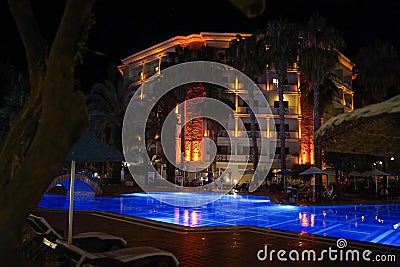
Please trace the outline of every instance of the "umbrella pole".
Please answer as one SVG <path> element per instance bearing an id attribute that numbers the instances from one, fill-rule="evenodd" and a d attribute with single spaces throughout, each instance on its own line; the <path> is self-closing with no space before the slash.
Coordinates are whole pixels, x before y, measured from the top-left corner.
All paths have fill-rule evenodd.
<path id="1" fill-rule="evenodd" d="M 356 185 L 356 178 L 357 177 L 353 176 L 354 182 L 354 186 L 355 192 L 357 190 Z"/>
<path id="2" fill-rule="evenodd" d="M 75 171 L 75 161 L 71 161 L 71 177 L 69 195 L 69 204 L 68 223 L 69 221 L 68 228 L 68 244 L 72 244 L 72 236 L 73 216 L 73 207 L 74 195 L 74 191 Z"/>
<path id="3" fill-rule="evenodd" d="M 282 187 L 286 188 L 286 186 L 285 175 L 283 175 L 283 180 L 284 186 Z"/>
<path id="4" fill-rule="evenodd" d="M 315 182 L 316 184 L 315 177 L 315 173 L 313 173 L 314 184 L 313 187 L 313 202 L 317 201 L 316 200 L 315 195 Z"/>

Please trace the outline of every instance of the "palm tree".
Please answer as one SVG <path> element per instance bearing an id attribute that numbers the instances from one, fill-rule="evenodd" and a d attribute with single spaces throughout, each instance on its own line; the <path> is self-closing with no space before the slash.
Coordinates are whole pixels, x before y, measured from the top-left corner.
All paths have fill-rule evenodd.
<path id="1" fill-rule="evenodd" d="M 338 49 L 345 47 L 345 42 L 334 27 L 327 25 L 325 18 L 321 17 L 317 17 L 309 19 L 307 26 L 302 31 L 300 35 L 301 44 L 300 55 L 300 68 L 303 74 L 308 75 L 311 79 L 314 101 L 314 114 L 313 118 L 314 122 L 314 143 L 315 145 L 315 133 L 321 125 L 320 106 L 320 86 L 330 69 L 333 68 L 338 61 L 339 54 Z M 315 165 L 321 168 L 322 162 L 321 149 L 314 145 L 314 155 Z"/>
<path id="2" fill-rule="evenodd" d="M 272 20 L 267 25 L 267 27 L 264 31 L 264 36 L 267 47 L 267 60 L 269 68 L 274 68 L 276 76 L 278 80 L 278 85 L 277 85 L 279 100 L 279 126 L 280 124 L 279 132 L 281 160 L 281 168 L 282 170 L 286 169 L 285 130 L 285 117 L 284 100 L 283 98 L 285 89 L 284 82 L 287 76 L 287 71 L 288 67 L 293 65 L 296 61 L 298 53 L 298 29 L 297 25 L 283 20 Z"/>
<path id="3" fill-rule="evenodd" d="M 376 41 L 365 46 L 360 49 L 356 56 L 355 61 L 357 68 L 357 79 L 361 88 L 360 92 L 357 95 L 360 100 L 362 106 L 375 103 L 380 102 L 400 93 L 400 61 L 396 50 L 392 43 L 377 40 Z"/>
<path id="4" fill-rule="evenodd" d="M 122 141 L 121 139 L 122 125 L 127 105 L 133 92 L 128 90 L 128 86 L 124 85 L 120 82 L 117 86 L 113 85 L 110 81 L 107 80 L 103 83 L 95 83 L 85 98 L 90 121 L 89 127 L 95 134 L 111 145 L 120 150 L 122 150 Z"/>
<path id="5" fill-rule="evenodd" d="M 133 93 L 133 90 L 129 90 L 129 86 L 124 84 L 120 81 L 116 86 L 107 80 L 103 83 L 95 83 L 85 98 L 89 119 L 89 129 L 94 132 L 96 136 L 103 140 L 122 152 L 122 126 L 126 108 Z M 113 178 L 119 177 L 121 167 L 120 163 L 115 163 L 113 167 Z"/>
<path id="6" fill-rule="evenodd" d="M 237 38 L 231 42 L 229 47 L 227 50 L 227 54 L 230 65 L 244 72 L 248 77 L 253 78 L 265 68 L 265 46 L 262 41 L 263 41 L 259 34 L 254 34 L 245 39 L 241 35 L 237 35 Z M 253 89 L 250 87 L 248 91 L 249 95 L 250 112 L 251 134 L 253 151 L 252 152 L 252 161 L 254 170 L 257 168 L 259 159 L 257 140 L 257 128 L 256 117 L 254 113 L 254 102 Z"/>

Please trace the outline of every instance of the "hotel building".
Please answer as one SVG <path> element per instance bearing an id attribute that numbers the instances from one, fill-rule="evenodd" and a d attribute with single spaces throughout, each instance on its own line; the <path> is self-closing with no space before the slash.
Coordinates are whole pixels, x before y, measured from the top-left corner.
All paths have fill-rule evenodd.
<path id="1" fill-rule="evenodd" d="M 159 74 L 164 62 L 170 60 L 169 55 L 175 52 L 176 46 L 188 47 L 194 50 L 207 46 L 215 48 L 220 59 L 224 64 L 225 52 L 232 40 L 236 39 L 238 34 L 245 38 L 251 34 L 203 32 L 186 36 L 177 36 L 122 59 L 122 64 L 118 68 L 124 78 L 124 82 L 130 84 L 134 88 L 139 88 L 149 77 Z M 295 62 L 292 67 L 287 70 L 287 79 L 285 83 L 284 100 L 285 112 L 286 164 L 289 171 L 294 164 L 313 163 L 313 137 L 312 106 L 306 104 L 300 88 L 302 76 Z M 225 182 L 236 183 L 241 177 L 236 176 L 237 171 L 249 169 L 252 159 L 251 147 L 242 145 L 241 139 L 249 139 L 251 135 L 250 126 L 250 110 L 241 96 L 245 91 L 240 91 L 240 84 L 232 84 L 232 92 L 227 96 L 235 106 L 235 117 L 241 118 L 247 131 L 238 131 L 235 123 L 226 126 L 226 130 L 219 131 L 217 141 L 216 169 L 225 170 L 229 161 L 237 162 L 232 169 L 228 171 L 232 174 Z M 330 117 L 343 112 L 349 112 L 353 110 L 352 71 L 353 65 L 350 60 L 340 53 L 339 62 L 333 72 L 329 76 L 338 89 L 333 97 L 329 106 L 324 108 L 322 123 Z M 262 92 L 271 109 L 272 114 L 265 114 L 264 117 L 267 121 L 266 126 L 260 127 L 256 133 L 258 137 L 274 138 L 278 139 L 279 126 L 277 81 L 273 70 L 266 70 L 254 81 Z M 190 147 L 185 145 L 185 160 L 181 161 L 181 154 L 177 151 L 176 162 L 190 164 L 195 160 L 198 165 L 202 158 L 197 157 L 195 150 L 202 149 L 198 147 Z M 279 141 L 276 141 L 277 146 L 275 155 L 270 156 L 273 172 L 280 169 L 280 152 Z M 200 132 L 205 136 L 209 135 L 208 129 L 204 122 L 199 122 Z M 230 141 L 226 131 L 234 132 L 235 139 Z M 234 151 L 230 151 L 229 142 L 233 142 Z M 179 133 L 176 137 L 177 143 L 181 142 Z M 208 151 L 201 151 L 203 156 L 207 155 Z M 256 100 L 253 106 L 257 106 Z M 267 127 L 271 125 L 276 127 Z"/>

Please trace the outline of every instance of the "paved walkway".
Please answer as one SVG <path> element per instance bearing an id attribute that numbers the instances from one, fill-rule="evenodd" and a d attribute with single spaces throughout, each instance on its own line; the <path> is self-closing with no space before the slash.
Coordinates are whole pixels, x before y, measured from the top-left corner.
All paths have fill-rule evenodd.
<path id="1" fill-rule="evenodd" d="M 245 267 L 260 266 L 337 266 L 400 266 L 400 249 L 387 246 L 375 246 L 367 243 L 353 242 L 348 242 L 348 249 L 357 249 L 361 252 L 366 249 L 370 249 L 374 255 L 380 253 L 397 255 L 397 262 L 384 263 L 370 262 L 331 261 L 326 253 L 323 261 L 292 261 L 282 262 L 278 260 L 275 253 L 272 260 L 259 261 L 256 254 L 267 245 L 267 251 L 284 249 L 288 253 L 294 249 L 300 253 L 304 250 L 314 250 L 319 253 L 330 248 L 337 249 L 336 239 L 299 233 L 286 232 L 269 229 L 262 229 L 254 227 L 225 227 L 203 228 L 192 228 L 156 222 L 142 219 L 102 212 L 93 212 L 75 211 L 74 216 L 74 234 L 86 231 L 103 231 L 125 238 L 128 242 L 128 246 L 153 246 L 170 251 L 178 258 L 181 267 L 187 266 L 196 267 L 232 267 L 241 266 Z M 63 229 L 66 236 L 68 216 L 66 210 L 57 210 L 37 209 L 33 212 L 37 215 L 45 217 L 54 228 Z M 264 257 L 264 252 L 259 255 Z M 287 253 L 284 257 L 289 258 Z"/>

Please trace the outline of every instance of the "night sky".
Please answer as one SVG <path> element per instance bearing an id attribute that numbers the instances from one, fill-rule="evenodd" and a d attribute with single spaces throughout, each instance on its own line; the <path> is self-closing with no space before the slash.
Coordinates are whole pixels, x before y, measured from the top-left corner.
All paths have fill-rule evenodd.
<path id="1" fill-rule="evenodd" d="M 318 15 L 326 18 L 329 25 L 336 27 L 341 35 L 345 39 L 347 46 L 342 52 L 351 59 L 360 48 L 376 39 L 387 40 L 400 48 L 400 5 L 399 1 L 377 0 L 368 0 L 360 1 L 342 0 L 326 1 L 322 0 L 286 1 L 273 1 L 267 0 L 267 6 L 263 15 L 252 19 L 245 17 L 239 10 L 226 0 L 180 1 L 123 1 L 98 0 L 93 8 L 96 23 L 90 35 L 88 44 L 89 48 L 105 53 L 106 57 L 94 56 L 86 56 L 84 65 L 79 68 L 79 76 L 86 81 L 86 86 L 105 79 L 108 62 L 113 62 L 117 65 L 121 64 L 120 60 L 136 52 L 178 35 L 186 35 L 208 31 L 217 32 L 238 32 L 251 33 L 264 27 L 269 19 L 286 18 L 293 22 L 305 24 L 311 16 Z M 0 62 L 6 62 L 21 68 L 25 68 L 24 50 L 9 9 L 7 1 L 0 1 L 0 15 L 2 19 L 0 30 L 2 34 Z M 44 34 L 50 39 L 57 28 L 59 20 L 65 1 L 36 1 L 34 7 Z"/>

